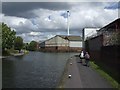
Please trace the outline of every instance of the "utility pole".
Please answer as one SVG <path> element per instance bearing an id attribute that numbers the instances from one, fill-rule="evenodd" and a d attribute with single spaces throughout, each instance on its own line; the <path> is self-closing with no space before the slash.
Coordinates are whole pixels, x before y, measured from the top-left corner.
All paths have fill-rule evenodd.
<path id="1" fill-rule="evenodd" d="M 69 17 L 70 13 L 71 12 L 67 11 L 67 31 L 69 37 Z"/>
<path id="2" fill-rule="evenodd" d="M 85 35 L 84 30 L 84 29 L 83 27 L 82 34 L 82 48 L 85 49 L 85 41 L 84 40 L 85 38 L 84 33 Z"/>

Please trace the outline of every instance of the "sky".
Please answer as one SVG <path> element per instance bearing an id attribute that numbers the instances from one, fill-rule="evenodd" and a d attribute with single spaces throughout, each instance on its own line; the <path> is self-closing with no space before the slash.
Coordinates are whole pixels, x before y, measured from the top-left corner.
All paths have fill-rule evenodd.
<path id="1" fill-rule="evenodd" d="M 118 11 L 120 8 L 118 5 L 118 2 L 2 2 L 2 11 L 0 14 L 0 22 L 3 22 L 7 24 L 11 29 L 16 31 L 17 36 L 21 36 L 23 38 L 24 42 L 29 42 L 33 40 L 38 41 L 38 42 L 41 41 L 48 39 L 56 35 L 67 35 L 67 11 L 70 11 L 69 21 L 70 25 L 70 35 L 74 35 L 81 36 L 81 31 L 82 33 L 83 28 L 90 27 L 95 27 L 100 28 L 104 26 L 117 19 L 118 17 Z"/>

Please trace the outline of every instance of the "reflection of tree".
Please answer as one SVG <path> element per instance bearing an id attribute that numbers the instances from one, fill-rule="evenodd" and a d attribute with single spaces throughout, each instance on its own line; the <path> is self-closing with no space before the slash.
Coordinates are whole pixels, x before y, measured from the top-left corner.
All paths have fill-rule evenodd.
<path id="1" fill-rule="evenodd" d="M 7 58 L 3 60 L 2 63 L 2 88 L 9 88 L 16 84 L 15 80 L 16 82 L 15 78 L 16 80 L 15 76 L 16 77 L 15 73 L 16 71 L 15 62 L 12 60 L 10 60 L 15 58 L 11 58 L 7 59 Z M 12 83 L 11 84 L 11 82 L 12 82 Z"/>

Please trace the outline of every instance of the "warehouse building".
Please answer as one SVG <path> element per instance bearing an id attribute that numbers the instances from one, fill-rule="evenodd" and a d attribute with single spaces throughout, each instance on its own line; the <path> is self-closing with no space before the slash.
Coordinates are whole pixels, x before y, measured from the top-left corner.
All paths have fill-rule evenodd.
<path id="1" fill-rule="evenodd" d="M 92 60 L 96 61 L 94 62 L 102 66 L 104 66 L 104 70 L 108 71 L 106 72 L 108 73 L 115 79 L 120 82 L 120 72 L 119 74 L 120 66 L 120 53 L 119 55 L 120 51 L 120 18 L 119 18 L 114 21 L 103 27 L 97 31 L 97 36 L 92 37 L 88 39 L 87 39 L 85 44 L 86 46 L 86 50 L 90 53 L 91 59 Z"/>
<path id="2" fill-rule="evenodd" d="M 82 38 L 79 36 L 70 36 L 60 35 L 56 35 L 56 36 L 49 39 L 41 43 L 40 44 L 41 50 L 50 51 L 80 51 L 82 47 Z"/>

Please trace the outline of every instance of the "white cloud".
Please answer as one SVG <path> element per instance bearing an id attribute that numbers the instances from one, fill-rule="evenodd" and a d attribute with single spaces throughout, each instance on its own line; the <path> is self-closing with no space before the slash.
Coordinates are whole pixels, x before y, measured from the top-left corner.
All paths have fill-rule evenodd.
<path id="1" fill-rule="evenodd" d="M 35 25 L 28 19 L 23 18 L 19 17 L 11 16 L 7 16 L 3 15 L 2 17 L 2 21 L 12 28 L 13 29 L 15 29 L 17 33 L 22 33 L 29 32 L 37 30 L 38 27 Z"/>
<path id="2" fill-rule="evenodd" d="M 39 28 L 43 28 L 43 27 L 47 29 L 52 29 L 65 28 L 65 23 L 66 25 L 65 18 L 63 18 L 60 14 L 61 11 L 55 11 L 43 9 L 40 9 L 32 11 L 37 15 L 39 16 L 36 18 L 36 23 L 40 24 L 39 25 Z M 51 19 L 51 20 L 48 18 L 50 15 Z"/>
<path id="3" fill-rule="evenodd" d="M 2 17 L 3 22 L 7 23 L 10 27 L 16 30 L 17 34 L 23 37 L 24 41 L 29 42 L 27 41 L 35 40 L 39 41 L 40 40 L 44 40 L 49 38 L 55 35 L 56 34 L 67 34 L 67 25 L 66 18 L 65 18 L 60 14 L 66 12 L 66 10 L 56 10 L 56 11 L 45 9 L 37 9 L 30 12 L 34 13 L 37 17 L 28 19 L 26 18 L 17 17 L 13 16 L 5 16 L 3 13 L 2 15 L 0 14 Z M 70 3 L 68 4 L 72 5 L 72 9 L 68 11 L 70 11 L 70 32 L 75 32 L 79 35 L 81 34 L 77 32 L 80 32 L 81 28 L 88 27 L 102 27 L 109 23 L 118 18 L 118 10 L 116 9 L 104 9 L 104 7 L 109 5 L 109 3 L 84 3 L 80 2 L 82 3 Z M 1 22 L 1 18 L 0 20 Z M 58 30 L 60 31 L 57 31 Z"/>
<path id="4" fill-rule="evenodd" d="M 29 35 L 32 36 L 39 36 L 44 34 L 40 32 L 39 32 L 30 32 Z"/>
<path id="5" fill-rule="evenodd" d="M 91 27 L 89 26 L 93 27 L 98 26 L 96 27 L 100 26 L 98 27 L 102 26 L 101 27 L 103 26 L 110 21 L 113 21 L 116 17 L 117 19 L 118 12 L 115 10 L 108 10 L 104 9 L 105 5 L 108 5 L 108 3 L 103 3 L 102 5 L 104 6 L 102 6 L 98 4 L 100 6 L 94 7 L 97 5 L 95 5 L 96 3 L 92 4 L 94 5 L 92 7 L 91 4 L 87 3 L 72 3 L 70 4 L 74 6 L 70 11 L 71 15 L 70 16 L 70 28 L 82 28 L 87 26 Z M 57 28 L 55 29 L 62 28 L 67 28 L 67 25 L 66 20 L 63 16 L 59 15 L 63 12 L 65 12 L 65 10 L 63 11 L 64 10 L 59 11 L 55 11 L 44 9 L 40 9 L 32 11 L 39 17 L 37 18 L 36 19 L 36 24 L 37 22 L 39 24 L 39 28 L 44 28 L 42 27 L 49 29 L 53 29 Z M 51 16 L 52 18 L 51 20 L 47 17 Z M 91 5 L 91 9 L 90 7 Z"/>
<path id="6" fill-rule="evenodd" d="M 96 2 L 96 0 L 56 0 L 58 1 L 54 0 L 34 0 L 35 3 L 36 2 Z M 0 0 L 3 2 L 29 2 L 27 1 L 32 2 L 33 2 L 33 0 L 19 0 L 21 1 L 15 0 Z M 119 0 L 118 0 L 97 0 L 97 2 L 116 2 L 114 1 L 119 2 Z"/>
<path id="7" fill-rule="evenodd" d="M 7 16 L 3 15 L 2 17 L 2 21 L 6 23 L 11 26 L 18 26 L 25 23 L 26 19 L 18 17 L 11 16 Z"/>

